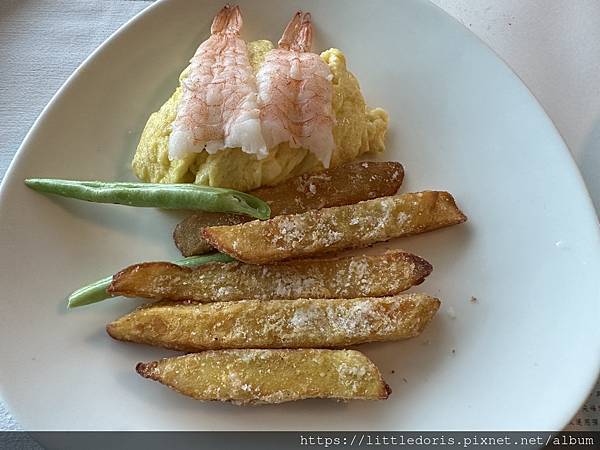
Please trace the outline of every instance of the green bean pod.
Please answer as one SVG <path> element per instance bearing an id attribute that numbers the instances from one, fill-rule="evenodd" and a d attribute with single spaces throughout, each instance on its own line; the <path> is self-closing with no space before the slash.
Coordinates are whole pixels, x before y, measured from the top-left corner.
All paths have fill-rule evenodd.
<path id="1" fill-rule="evenodd" d="M 112 275 L 78 289 L 71 294 L 68 298 L 67 308 L 73 308 L 96 303 L 102 301 L 111 297 L 107 290 L 112 280 Z M 206 254 L 208 255 L 195 256 L 175 261 L 173 263 L 183 266 L 197 266 L 212 262 L 222 262 L 226 263 L 234 260 L 230 256 L 220 253 Z"/>
<path id="2" fill-rule="evenodd" d="M 260 199 L 251 195 L 231 189 L 204 186 L 192 184 L 164 184 L 65 180 L 59 179 L 40 179 L 35 178 L 24 180 L 27 186 L 37 191 L 93 202 L 118 204 L 141 207 L 154 207 L 168 209 L 186 209 L 243 214 L 259 219 L 268 219 L 270 215 L 270 209 L 267 203 Z"/>

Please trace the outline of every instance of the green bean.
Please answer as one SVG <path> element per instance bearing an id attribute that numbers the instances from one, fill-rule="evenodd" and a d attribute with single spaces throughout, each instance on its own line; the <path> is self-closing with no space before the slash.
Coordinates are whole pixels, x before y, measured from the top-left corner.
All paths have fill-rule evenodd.
<path id="1" fill-rule="evenodd" d="M 34 179 L 25 179 L 26 186 L 38 191 L 92 202 L 105 203 L 111 203 L 142 207 L 153 207 L 169 209 L 194 209 L 212 212 L 223 212 L 245 214 L 258 219 L 268 219 L 270 215 L 270 209 L 267 203 L 251 195 L 230 189 L 203 186 L 192 184 L 162 184 L 88 181 L 79 181 L 55 179 Z"/>
<path id="2" fill-rule="evenodd" d="M 107 290 L 112 280 L 112 276 L 109 276 L 74 291 L 68 298 L 67 308 L 73 308 L 99 302 L 111 297 Z M 226 263 L 234 260 L 230 256 L 220 253 L 214 253 L 205 255 L 190 257 L 173 262 L 182 266 L 197 266 L 212 262 L 222 262 Z"/>

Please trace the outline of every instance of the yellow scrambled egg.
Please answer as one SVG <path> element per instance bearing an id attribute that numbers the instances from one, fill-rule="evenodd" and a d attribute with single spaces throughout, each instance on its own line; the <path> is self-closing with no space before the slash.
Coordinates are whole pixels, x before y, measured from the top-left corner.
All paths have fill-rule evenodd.
<path id="1" fill-rule="evenodd" d="M 283 143 L 270 150 L 267 158 L 260 160 L 237 149 L 224 149 L 211 156 L 205 152 L 189 154 L 180 160 L 170 161 L 168 157 L 168 144 L 172 123 L 176 117 L 177 107 L 182 95 L 181 83 L 171 97 L 159 110 L 151 115 L 144 129 L 132 164 L 135 173 L 142 181 L 160 183 L 181 183 L 192 182 L 204 185 L 230 188 L 247 191 L 266 185 L 275 185 L 293 176 L 323 169 L 321 164 L 309 150 L 298 148 L 290 148 L 288 144 Z M 384 150 L 384 138 L 388 123 L 387 113 L 380 108 L 370 109 L 366 105 L 357 80 L 347 69 L 344 55 L 339 49 L 330 49 L 319 55 L 329 65 L 333 78 L 333 109 L 337 118 L 333 131 L 336 147 L 332 156 L 331 167 L 356 159 L 359 155 L 369 152 L 380 152 Z M 270 41 L 262 40 L 248 43 L 248 47 L 251 64 L 256 71 L 273 45 Z M 188 76 L 187 69 L 180 75 L 180 81 Z"/>

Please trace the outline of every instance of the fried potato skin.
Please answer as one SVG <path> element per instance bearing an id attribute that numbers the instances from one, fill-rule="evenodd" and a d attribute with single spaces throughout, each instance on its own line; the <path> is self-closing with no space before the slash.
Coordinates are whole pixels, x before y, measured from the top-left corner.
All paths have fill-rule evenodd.
<path id="1" fill-rule="evenodd" d="M 234 225 L 246 222 L 251 220 L 248 216 L 224 213 L 211 213 L 207 212 L 205 213 L 193 214 L 177 224 L 173 232 L 173 237 L 175 244 L 185 258 L 186 257 L 205 254 L 211 251 L 213 247 L 201 236 L 201 228 L 211 226 Z"/>
<path id="2" fill-rule="evenodd" d="M 440 300 L 423 294 L 414 293 L 382 298 L 273 300 L 269 301 L 251 300 L 202 304 L 187 304 L 161 303 L 142 307 L 108 325 L 106 330 L 110 336 L 119 340 L 141 343 L 189 352 L 193 351 L 244 348 L 338 348 L 362 343 L 406 339 L 419 335 L 431 320 L 439 308 Z"/>
<path id="3" fill-rule="evenodd" d="M 391 392 L 376 366 L 363 354 L 354 350 L 333 350 L 321 349 L 275 350 L 243 349 L 233 350 L 207 351 L 145 363 L 138 363 L 136 370 L 141 376 L 157 381 L 187 396 L 200 400 L 232 402 L 239 405 L 258 404 L 274 404 L 311 398 L 326 398 L 342 400 L 386 400 Z"/>
<path id="4" fill-rule="evenodd" d="M 364 247 L 394 238 L 417 234 L 464 222 L 467 218 L 458 208 L 452 196 L 448 192 L 434 191 L 426 191 L 373 199 L 354 204 L 311 211 L 300 214 L 279 216 L 266 221 L 254 221 L 239 225 L 207 227 L 202 232 L 205 239 L 214 247 L 238 260 L 252 264 L 262 264 L 295 258 L 310 257 L 329 252 L 347 249 Z"/>
<path id="5" fill-rule="evenodd" d="M 272 217 L 280 215 L 295 214 L 321 208 L 351 204 L 366 200 L 393 195 L 397 192 L 403 180 L 404 172 L 402 165 L 396 162 L 354 162 L 316 173 L 303 175 L 289 180 L 276 186 L 256 189 L 250 193 L 269 203 Z M 201 236 L 201 229 L 208 226 L 231 225 L 247 222 L 252 219 L 242 215 L 211 213 L 198 213 L 188 217 L 177 225 L 173 234 L 175 244 L 185 257 L 209 252 L 211 247 Z"/>
<path id="6" fill-rule="evenodd" d="M 194 268 L 184 267 L 165 262 L 143 263 L 130 266 L 116 274 L 108 290 L 113 295 L 122 295 L 132 297 L 142 297 L 154 300 L 208 302 L 226 301 L 311 298 L 340 298 L 377 297 L 395 295 L 423 281 L 432 272 L 432 266 L 422 258 L 402 251 L 391 251 L 371 257 L 366 255 L 342 258 L 299 260 L 260 266 L 237 262 L 229 263 L 212 263 Z"/>

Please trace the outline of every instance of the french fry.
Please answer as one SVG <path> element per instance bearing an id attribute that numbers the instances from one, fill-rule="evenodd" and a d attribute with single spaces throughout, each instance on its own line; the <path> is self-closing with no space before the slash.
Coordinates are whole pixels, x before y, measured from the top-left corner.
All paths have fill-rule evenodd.
<path id="1" fill-rule="evenodd" d="M 108 290 L 111 295 L 119 295 L 157 300 L 206 302 L 235 301 L 247 299 L 267 300 L 274 299 L 379 297 L 398 294 L 414 285 L 419 284 L 431 273 L 432 266 L 422 258 L 402 251 L 391 251 L 381 255 L 309 260 L 298 260 L 262 266 L 236 262 L 230 263 L 213 263 L 193 268 L 184 267 L 166 262 L 155 262 L 132 265 L 116 274 Z"/>
<path id="2" fill-rule="evenodd" d="M 250 193 L 264 200 L 270 205 L 272 217 L 280 215 L 295 214 L 321 208 L 351 204 L 361 201 L 395 194 L 403 181 L 404 173 L 402 165 L 396 162 L 353 162 L 314 174 L 305 174 L 273 187 L 258 188 Z M 211 247 L 201 235 L 202 228 L 210 226 L 239 224 L 251 220 L 248 216 L 216 213 L 200 213 L 189 216 L 177 225 L 173 234 L 176 245 L 185 257 L 209 252 Z"/>
<path id="3" fill-rule="evenodd" d="M 422 294 L 404 294 L 399 296 L 378 298 L 273 300 L 269 301 L 251 300 L 202 304 L 182 304 L 164 303 L 142 307 L 107 325 L 107 333 L 115 339 L 146 344 L 190 352 L 210 349 L 247 348 L 338 348 L 368 342 L 397 340 L 414 337 L 420 334 L 438 310 L 440 303 L 438 299 Z"/>
<path id="4" fill-rule="evenodd" d="M 204 237 L 212 246 L 236 259 L 253 264 L 262 264 L 294 258 L 309 257 L 329 252 L 352 248 L 364 247 L 393 238 L 417 234 L 464 222 L 467 218 L 458 208 L 452 196 L 448 192 L 426 191 L 388 197 L 378 198 L 350 205 L 321 209 L 300 214 L 279 216 L 266 221 L 254 221 L 232 226 L 205 227 L 202 232 Z"/>
<path id="5" fill-rule="evenodd" d="M 295 214 L 326 207 L 337 206 L 357 203 L 361 201 L 395 194 L 402 183 L 404 176 L 403 166 L 397 162 L 353 162 L 312 174 L 306 174 L 289 180 L 277 186 L 260 188 L 250 193 L 264 200 L 269 204 L 273 216 Z"/>
<path id="6" fill-rule="evenodd" d="M 391 392 L 376 366 L 363 354 L 354 350 L 333 350 L 321 349 L 277 350 L 243 349 L 233 350 L 207 351 L 138 364 L 135 369 L 141 376 L 157 381 L 187 396 L 200 400 L 224 401 L 241 405 L 248 404 L 273 404 L 310 398 L 326 398 L 342 400 L 386 400 Z"/>

